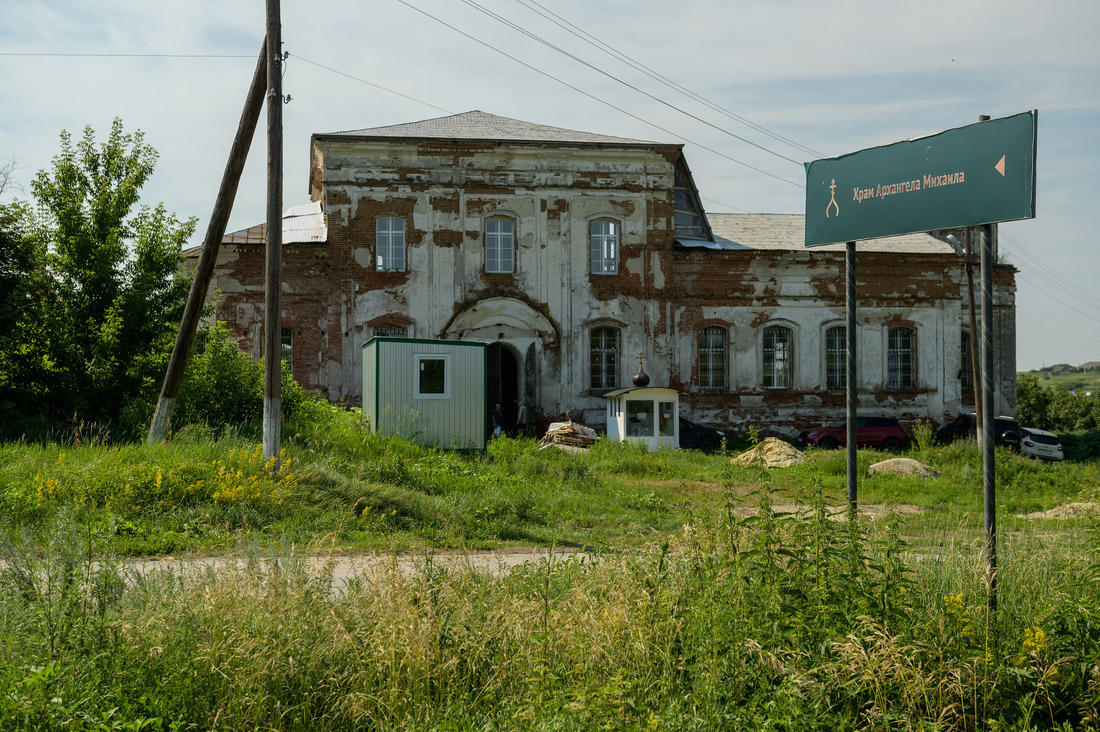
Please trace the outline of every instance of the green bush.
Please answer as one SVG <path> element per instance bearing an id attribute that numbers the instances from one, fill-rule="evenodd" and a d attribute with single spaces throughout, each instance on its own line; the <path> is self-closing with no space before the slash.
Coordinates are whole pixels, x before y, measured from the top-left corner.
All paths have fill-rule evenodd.
<path id="1" fill-rule="evenodd" d="M 255 422 L 262 418 L 264 397 L 264 361 L 255 362 L 240 349 L 225 323 L 217 322 L 206 338 L 204 348 L 190 356 L 172 417 L 173 428 L 178 428 L 194 423 L 206 423 L 213 426 L 237 425 Z M 281 407 L 284 417 L 293 414 L 310 396 L 294 381 L 287 364 L 283 362 L 281 366 Z"/>

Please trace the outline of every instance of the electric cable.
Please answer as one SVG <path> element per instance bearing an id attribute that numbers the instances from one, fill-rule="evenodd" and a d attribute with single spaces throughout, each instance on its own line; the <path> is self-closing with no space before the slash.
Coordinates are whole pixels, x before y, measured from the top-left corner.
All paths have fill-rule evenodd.
<path id="1" fill-rule="evenodd" d="M 374 83 L 353 75 L 336 69 L 321 63 L 308 59 L 298 54 L 289 54 L 308 64 L 315 66 L 344 77 L 400 97 L 426 106 L 448 114 L 455 114 L 451 111 L 417 98 Z"/>
<path id="2" fill-rule="evenodd" d="M 655 80 L 703 104 L 711 109 L 769 137 L 815 157 L 824 157 L 823 154 L 753 122 L 665 76 L 601 40 L 542 5 L 535 0 L 515 0 L 520 4 L 595 48 L 625 63 Z"/>
<path id="3" fill-rule="evenodd" d="M 537 73 L 553 80 L 591 99 L 669 135 L 676 137 L 701 149 L 749 169 L 798 188 L 805 188 L 802 183 L 792 181 L 731 157 L 676 133 L 657 124 L 643 118 L 567 82 L 477 38 L 404 0 L 396 0 L 400 3 L 447 27 L 465 37 Z"/>
<path id="4" fill-rule="evenodd" d="M 467 5 L 553 50 L 622 85 L 647 97 L 652 100 L 714 129 L 765 152 L 802 167 L 803 162 L 788 157 L 734 133 L 710 122 L 686 110 L 660 98 L 602 69 L 529 31 L 520 25 L 513 22 L 479 4 L 474 0 L 461 0 Z"/>

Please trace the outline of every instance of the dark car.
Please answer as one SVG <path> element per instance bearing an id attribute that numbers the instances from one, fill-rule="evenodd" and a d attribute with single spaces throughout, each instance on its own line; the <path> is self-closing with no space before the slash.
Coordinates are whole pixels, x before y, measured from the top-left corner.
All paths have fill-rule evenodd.
<path id="1" fill-rule="evenodd" d="M 905 429 L 896 418 L 882 417 L 857 417 L 856 433 L 858 447 L 872 447 L 892 451 L 902 449 L 908 442 L 908 435 Z M 847 444 L 846 419 L 829 425 L 804 431 L 799 435 L 799 443 L 804 446 L 815 446 L 827 449 L 832 449 Z"/>
<path id="2" fill-rule="evenodd" d="M 691 448 L 703 450 L 715 450 L 726 436 L 724 431 L 698 424 L 681 417 L 679 421 L 679 448 Z"/>
<path id="3" fill-rule="evenodd" d="M 940 444 L 947 444 L 959 438 L 973 438 L 976 434 L 976 419 L 973 413 L 959 415 L 956 419 L 937 431 L 936 438 Z M 1014 418 L 999 416 L 994 419 L 994 436 L 995 444 L 1019 451 L 1022 438 L 1022 430 L 1018 422 Z"/>

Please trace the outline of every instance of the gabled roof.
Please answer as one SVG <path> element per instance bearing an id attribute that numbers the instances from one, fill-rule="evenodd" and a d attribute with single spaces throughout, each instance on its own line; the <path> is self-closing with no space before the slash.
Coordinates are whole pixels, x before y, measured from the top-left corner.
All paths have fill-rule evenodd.
<path id="1" fill-rule="evenodd" d="M 682 147 L 677 145 L 597 134 L 532 123 L 491 114 L 476 110 L 460 114 L 403 124 L 331 133 L 318 133 L 315 137 L 382 138 L 396 139 L 438 139 L 484 141 L 505 141 L 535 143 L 539 142 L 596 145 Z"/>
<path id="2" fill-rule="evenodd" d="M 686 248 L 699 248 L 723 250 L 769 250 L 844 251 L 845 244 L 836 244 L 810 248 L 805 248 L 805 222 L 803 214 L 747 214 L 713 213 L 707 215 L 715 242 L 683 239 L 677 239 L 678 244 Z M 871 251 L 928 254 L 954 254 L 954 249 L 947 243 L 927 234 L 920 233 L 887 238 L 858 241 L 856 251 Z"/>

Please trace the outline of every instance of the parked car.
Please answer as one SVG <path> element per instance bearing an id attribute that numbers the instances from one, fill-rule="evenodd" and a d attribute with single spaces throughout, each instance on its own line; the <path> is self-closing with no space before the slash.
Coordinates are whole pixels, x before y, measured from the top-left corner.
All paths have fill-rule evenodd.
<path id="1" fill-rule="evenodd" d="M 726 436 L 724 431 L 698 424 L 684 418 L 679 417 L 679 448 L 691 448 L 703 450 L 715 450 Z"/>
<path id="2" fill-rule="evenodd" d="M 1020 445 L 1021 454 L 1049 461 L 1060 461 L 1064 459 L 1063 448 L 1058 438 L 1052 433 L 1042 430 L 1030 428 L 1022 428 L 1023 436 Z"/>
<path id="3" fill-rule="evenodd" d="M 856 434 L 858 447 L 873 447 L 890 451 L 899 450 L 906 446 L 909 438 L 905 429 L 896 418 L 882 417 L 857 417 Z M 847 444 L 846 419 L 832 424 L 802 432 L 799 437 L 799 443 L 804 446 L 815 446 L 827 449 L 833 449 Z"/>
<path id="4" fill-rule="evenodd" d="M 976 433 L 976 419 L 973 413 L 959 415 L 956 419 L 937 431 L 936 438 L 940 444 L 947 444 L 959 438 L 974 437 Z M 1008 447 L 1019 452 L 1022 436 L 1022 429 L 1015 419 L 1003 416 L 997 416 L 994 421 L 994 437 L 996 445 Z"/>

